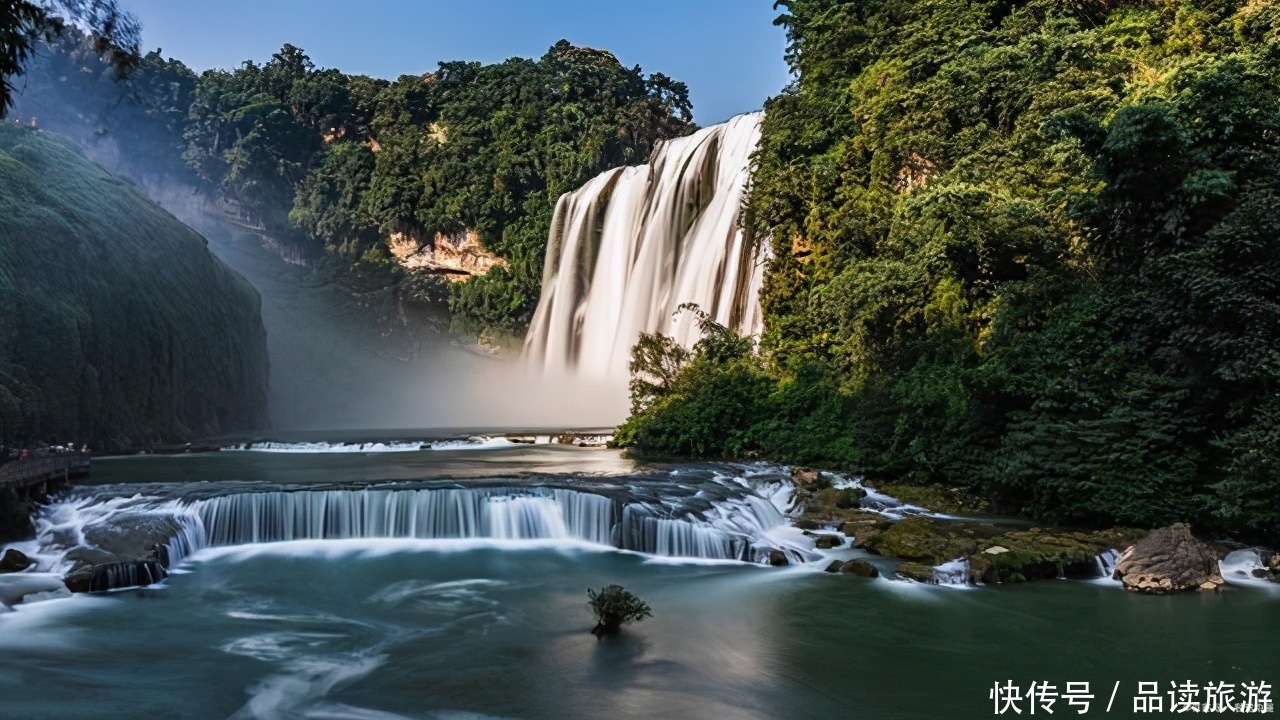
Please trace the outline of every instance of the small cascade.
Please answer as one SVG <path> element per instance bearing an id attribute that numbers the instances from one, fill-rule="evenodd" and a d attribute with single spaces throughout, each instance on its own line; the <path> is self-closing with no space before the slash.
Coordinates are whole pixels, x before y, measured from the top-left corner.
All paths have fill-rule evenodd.
<path id="1" fill-rule="evenodd" d="M 1109 580 L 1113 578 L 1115 567 L 1120 553 L 1114 549 L 1110 549 L 1095 555 L 1095 561 L 1099 578 L 1105 580 Z"/>
<path id="2" fill-rule="evenodd" d="M 1263 553 L 1255 548 L 1251 548 L 1232 551 L 1219 561 L 1219 571 L 1224 581 L 1231 585 L 1244 585 L 1266 590 L 1280 592 L 1280 583 L 1273 582 L 1267 579 L 1268 573 Z"/>
<path id="3" fill-rule="evenodd" d="M 933 568 L 932 582 L 937 585 L 962 587 L 970 585 L 969 579 L 970 571 L 969 561 L 963 557 L 937 566 Z"/>
<path id="4" fill-rule="evenodd" d="M 202 548 L 304 540 L 372 539 L 486 539 L 512 541 L 570 540 L 669 558 L 761 562 L 780 549 L 795 563 L 813 558 L 812 541 L 790 526 L 783 511 L 792 498 L 775 484 L 763 484 L 759 492 L 741 484 L 716 481 L 713 501 L 695 493 L 654 500 L 611 497 L 573 489 L 544 487 L 384 488 L 243 492 L 192 500 L 133 497 L 98 501 L 80 497 L 52 505 L 44 510 L 43 569 L 62 572 L 76 569 L 71 558 L 108 549 L 90 541 L 110 525 L 121 547 L 138 547 L 129 538 L 150 532 L 143 557 L 119 549 L 118 560 L 83 569 L 82 589 L 102 590 L 149 585 L 163 580 L 175 566 Z"/>
<path id="5" fill-rule="evenodd" d="M 759 140 L 762 114 L 757 111 L 658 145 L 647 165 L 607 170 L 574 192 L 563 195 L 557 203 L 548 240 L 540 300 L 525 341 L 525 360 L 547 370 L 569 370 L 605 377 L 626 375 L 631 349 L 642 332 L 662 332 L 691 347 L 701 332 L 691 317 L 672 316 L 681 304 L 694 303 L 719 323 L 743 334 L 758 334 L 762 321 L 758 297 L 763 281 L 763 243 L 757 242 L 741 217 L 751 156 Z"/>

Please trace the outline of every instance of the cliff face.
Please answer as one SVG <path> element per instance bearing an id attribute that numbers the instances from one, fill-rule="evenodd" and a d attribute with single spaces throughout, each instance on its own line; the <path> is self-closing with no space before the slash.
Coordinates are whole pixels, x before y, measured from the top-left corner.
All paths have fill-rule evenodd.
<path id="1" fill-rule="evenodd" d="M 268 360 L 258 292 L 209 253 L 204 238 L 149 201 L 131 185 L 96 166 L 60 136 L 3 123 L 0 127 L 0 442 L 43 440 L 90 443 L 97 449 L 122 448 L 266 426 Z"/>

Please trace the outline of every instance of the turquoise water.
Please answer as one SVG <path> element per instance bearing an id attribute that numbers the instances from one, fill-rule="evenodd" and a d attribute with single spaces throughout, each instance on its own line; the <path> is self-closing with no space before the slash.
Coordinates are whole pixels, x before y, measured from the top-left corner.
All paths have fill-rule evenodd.
<path id="1" fill-rule="evenodd" d="M 160 587 L 30 604 L 0 616 L 0 718 L 819 718 L 974 718 L 994 715 L 988 692 L 995 681 L 1089 682 L 1096 699 L 1087 716 L 1102 716 L 1115 682 L 1121 682 L 1110 716 L 1127 717 L 1139 681 L 1213 682 L 1280 681 L 1275 635 L 1280 628 L 1280 593 L 1242 587 L 1205 595 L 1138 597 L 1105 583 L 1075 581 L 960 589 L 824 574 L 817 563 L 778 569 L 740 564 L 685 564 L 564 541 L 420 540 L 330 540 L 204 550 Z M 584 590 L 617 581 L 651 603 L 654 617 L 602 642 L 591 635 Z M 545 466 L 570 474 L 579 459 L 625 478 L 638 470 L 606 450 L 541 456 Z M 354 461 L 376 476 L 385 467 L 414 466 L 413 458 L 334 457 L 332 477 L 344 479 Z M 518 449 L 504 467 L 502 454 L 486 455 L 477 466 L 506 476 L 543 450 Z M 142 459 L 118 461 L 110 475 L 153 478 L 166 464 Z M 207 456 L 173 459 L 198 475 L 217 475 L 227 458 Z M 314 481 L 324 480 L 326 461 L 313 457 L 298 461 Z M 265 475 L 285 460 L 237 456 Z M 434 461 L 416 457 L 421 476 L 431 476 Z M 1077 715 L 1060 704 L 1054 716 Z"/>

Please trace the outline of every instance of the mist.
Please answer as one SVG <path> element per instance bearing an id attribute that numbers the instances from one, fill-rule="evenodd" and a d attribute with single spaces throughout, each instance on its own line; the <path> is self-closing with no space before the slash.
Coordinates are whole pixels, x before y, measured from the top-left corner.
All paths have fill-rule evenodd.
<path id="1" fill-rule="evenodd" d="M 498 358 L 446 331 L 443 320 L 433 322 L 400 314 L 394 299 L 379 295 L 363 299 L 332 283 L 322 281 L 311 269 L 285 260 L 259 237 L 208 217 L 187 220 L 209 239 L 211 250 L 225 263 L 248 279 L 261 294 L 271 362 L 270 411 L 275 430 L 317 430 L 439 428 L 507 429 L 542 428 L 595 428 L 615 425 L 626 417 L 626 380 L 543 375 L 513 357 Z"/>
<path id="2" fill-rule="evenodd" d="M 66 136 L 93 160 L 134 186 L 207 239 L 211 252 L 258 289 L 270 360 L 269 409 L 272 432 L 312 431 L 455 429 L 477 430 L 592 429 L 615 426 L 627 416 L 626 378 L 552 377 L 525 365 L 516 357 L 493 357 L 474 343 L 451 334 L 443 307 L 437 316 L 406 310 L 386 291 L 358 295 L 327 279 L 290 248 L 272 246 L 271 240 L 227 220 L 217 202 L 198 192 L 185 176 L 180 153 L 147 128 L 152 121 L 115 83 L 99 79 L 100 94 L 88 94 L 66 86 L 37 61 L 19 83 L 12 119 Z"/>

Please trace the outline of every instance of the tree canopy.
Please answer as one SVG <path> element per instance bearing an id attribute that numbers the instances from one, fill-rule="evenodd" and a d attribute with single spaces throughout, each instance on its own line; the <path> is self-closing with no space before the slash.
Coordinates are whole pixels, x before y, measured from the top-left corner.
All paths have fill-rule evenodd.
<path id="1" fill-rule="evenodd" d="M 782 0 L 795 83 L 767 105 L 748 214 L 773 243 L 762 300 L 767 321 L 759 352 L 716 361 L 703 351 L 625 426 L 623 437 L 643 450 L 713 456 L 765 456 L 861 469 L 873 476 L 970 487 L 992 498 L 1001 509 L 1061 522 L 1155 525 L 1181 519 L 1270 541 L 1280 538 L 1280 405 L 1280 187 L 1280 88 L 1280 6 L 1272 2 L 1110 1 Z"/>

